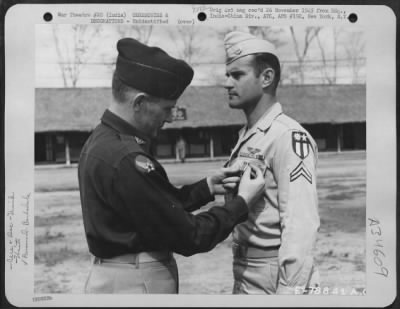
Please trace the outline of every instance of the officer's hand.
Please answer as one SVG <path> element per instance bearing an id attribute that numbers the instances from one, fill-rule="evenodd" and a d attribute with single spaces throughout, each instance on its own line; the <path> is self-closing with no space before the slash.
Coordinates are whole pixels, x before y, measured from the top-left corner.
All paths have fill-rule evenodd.
<path id="1" fill-rule="evenodd" d="M 237 187 L 240 180 L 240 171 L 238 166 L 234 167 L 222 168 L 217 171 L 214 175 L 207 177 L 207 183 L 209 187 L 211 194 L 215 195 L 216 194 L 224 194 L 230 191 L 234 191 Z"/>
<path id="2" fill-rule="evenodd" d="M 264 191 L 265 184 L 265 180 L 262 172 L 259 167 L 253 165 L 249 165 L 244 172 L 240 182 L 238 190 L 238 194 L 244 199 L 250 208 L 258 199 L 260 199 Z M 252 177 L 252 170 L 254 175 Z"/>

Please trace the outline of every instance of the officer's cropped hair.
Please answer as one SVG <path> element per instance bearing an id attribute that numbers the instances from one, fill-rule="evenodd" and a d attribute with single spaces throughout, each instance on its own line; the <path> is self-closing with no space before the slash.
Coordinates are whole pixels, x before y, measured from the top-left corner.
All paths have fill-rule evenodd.
<path id="1" fill-rule="evenodd" d="M 132 98 L 132 95 L 136 95 L 137 94 L 141 91 L 127 85 L 119 78 L 115 71 L 114 72 L 112 82 L 112 93 L 114 98 L 116 102 L 120 103 L 124 103 L 128 101 Z M 156 103 L 160 102 L 160 98 L 147 94 L 145 94 L 145 100 Z"/>
<path id="2" fill-rule="evenodd" d="M 118 76 L 114 70 L 114 72 L 112 82 L 112 93 L 114 98 L 116 102 L 120 103 L 124 103 L 128 101 L 130 98 L 132 91 L 136 91 L 135 89 L 125 84 Z"/>
<path id="3" fill-rule="evenodd" d="M 274 81 L 272 85 L 272 89 L 275 94 L 276 90 L 276 89 L 279 83 L 280 79 L 281 72 L 280 63 L 277 57 L 274 55 L 267 53 L 259 53 L 254 55 L 252 63 L 256 77 L 259 77 L 262 72 L 267 68 L 271 68 L 274 70 L 275 74 Z"/>

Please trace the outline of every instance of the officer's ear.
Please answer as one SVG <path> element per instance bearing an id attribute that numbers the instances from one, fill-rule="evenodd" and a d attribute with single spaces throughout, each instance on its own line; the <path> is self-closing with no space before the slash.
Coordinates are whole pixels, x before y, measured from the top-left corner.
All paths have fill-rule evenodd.
<path id="1" fill-rule="evenodd" d="M 262 81 L 261 80 L 262 86 L 263 90 L 273 84 L 275 77 L 275 73 L 274 69 L 268 67 L 262 71 L 260 77 L 261 75 Z"/>
<path id="2" fill-rule="evenodd" d="M 146 94 L 144 93 L 139 93 L 132 97 L 130 103 L 134 111 L 136 112 L 140 111 L 142 107 L 146 97 Z"/>

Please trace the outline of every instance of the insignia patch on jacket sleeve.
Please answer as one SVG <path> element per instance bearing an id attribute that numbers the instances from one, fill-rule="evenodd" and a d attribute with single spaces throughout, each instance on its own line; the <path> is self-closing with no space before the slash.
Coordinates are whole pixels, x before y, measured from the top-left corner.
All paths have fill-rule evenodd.
<path id="1" fill-rule="evenodd" d="M 296 132 L 292 132 L 292 145 L 294 153 L 303 160 L 307 157 L 310 151 L 310 142 L 308 138 L 306 133 L 299 131 L 294 131 Z"/>
<path id="2" fill-rule="evenodd" d="M 290 182 L 292 182 L 298 179 L 298 178 L 303 177 L 311 184 L 312 184 L 312 175 L 311 173 L 304 164 L 302 160 L 297 166 L 290 174 Z"/>
<path id="3" fill-rule="evenodd" d="M 153 163 L 150 159 L 143 155 L 137 155 L 135 159 L 135 164 L 136 168 L 139 172 L 147 174 L 155 170 L 154 164 Z"/>

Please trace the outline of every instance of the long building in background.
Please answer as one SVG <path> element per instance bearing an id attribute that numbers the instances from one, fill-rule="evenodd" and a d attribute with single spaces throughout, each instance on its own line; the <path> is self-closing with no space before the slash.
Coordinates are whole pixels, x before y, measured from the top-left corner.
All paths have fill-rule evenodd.
<path id="1" fill-rule="evenodd" d="M 278 98 L 285 113 L 298 121 L 309 131 L 316 141 L 320 151 L 336 151 L 366 149 L 366 85 L 287 85 L 278 88 Z M 35 164 L 59 163 L 66 164 L 77 162 L 82 146 L 99 121 L 104 111 L 108 107 L 112 97 L 111 88 L 37 88 L 35 94 Z M 176 142 L 182 136 L 186 142 L 186 158 L 212 158 L 228 156 L 236 142 L 239 129 L 245 124 L 245 118 L 241 110 L 234 110 L 229 108 L 226 89 L 216 86 L 189 87 L 178 101 L 181 113 L 180 119 L 165 125 L 157 141 L 153 146 L 153 153 L 160 159 L 177 159 Z"/>

